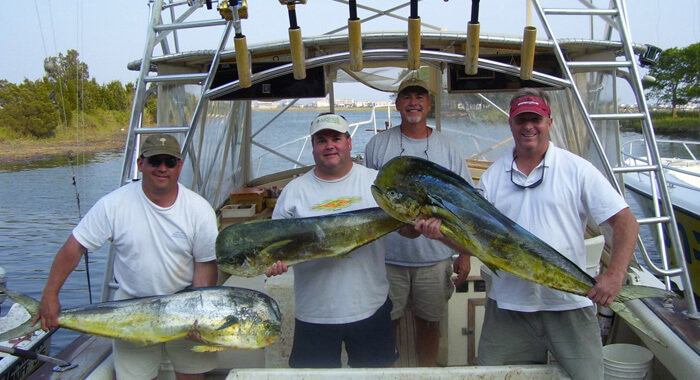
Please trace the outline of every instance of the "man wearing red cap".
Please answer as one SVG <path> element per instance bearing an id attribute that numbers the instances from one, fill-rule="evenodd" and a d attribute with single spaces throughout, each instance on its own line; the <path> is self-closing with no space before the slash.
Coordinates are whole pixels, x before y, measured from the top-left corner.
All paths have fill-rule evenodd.
<path id="1" fill-rule="evenodd" d="M 500 271 L 492 278 L 478 351 L 479 365 L 497 365 L 547 362 L 549 350 L 574 379 L 603 379 L 602 348 L 599 329 L 593 302 L 607 307 L 621 288 L 636 242 L 639 226 L 625 201 L 598 170 L 586 160 L 554 145 L 549 139 L 553 121 L 547 95 L 542 90 L 524 89 L 517 93 L 511 101 L 509 124 L 515 143 L 513 153 L 496 161 L 481 177 L 478 187 L 489 201 L 508 217 L 549 244 L 585 270 L 586 254 L 583 235 L 588 219 L 612 227 L 612 253 L 608 269 L 596 277 L 597 284 L 590 290 L 587 298 L 555 290 Z"/>

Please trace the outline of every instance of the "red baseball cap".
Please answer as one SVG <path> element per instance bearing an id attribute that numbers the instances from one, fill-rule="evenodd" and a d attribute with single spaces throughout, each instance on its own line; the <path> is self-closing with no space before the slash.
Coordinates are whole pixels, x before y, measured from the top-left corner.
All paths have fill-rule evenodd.
<path id="1" fill-rule="evenodd" d="M 529 112 L 535 113 L 539 115 L 547 118 L 551 116 L 551 110 L 549 106 L 545 102 L 542 98 L 537 97 L 533 96 L 524 96 L 517 99 L 512 103 L 510 111 L 510 118 L 514 117 L 522 113 Z"/>

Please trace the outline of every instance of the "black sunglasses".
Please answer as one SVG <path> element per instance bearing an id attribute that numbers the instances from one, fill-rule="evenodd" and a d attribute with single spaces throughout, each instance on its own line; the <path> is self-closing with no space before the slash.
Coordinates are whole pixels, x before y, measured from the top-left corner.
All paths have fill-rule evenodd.
<path id="1" fill-rule="evenodd" d="M 152 156 L 147 158 L 147 160 L 150 166 L 155 167 L 160 167 L 163 162 L 164 162 L 167 168 L 174 168 L 177 164 L 179 160 L 178 158 L 174 157 L 163 158 L 159 156 Z"/>
<path id="2" fill-rule="evenodd" d="M 511 166 L 511 172 L 510 179 L 513 184 L 521 189 L 530 189 L 535 188 L 540 185 L 543 181 L 545 168 L 544 158 L 543 156 L 542 168 L 541 177 L 535 182 L 529 185 L 525 186 L 519 184 L 513 181 L 513 172 L 515 171 L 514 166 L 515 159 L 517 159 L 517 155 L 513 160 Z"/>

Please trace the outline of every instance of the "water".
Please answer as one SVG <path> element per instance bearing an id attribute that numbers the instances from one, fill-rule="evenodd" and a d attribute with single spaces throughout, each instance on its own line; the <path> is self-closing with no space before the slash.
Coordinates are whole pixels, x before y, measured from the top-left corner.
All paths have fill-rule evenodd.
<path id="1" fill-rule="evenodd" d="M 70 162 L 69 157 L 57 157 L 49 161 L 39 161 L 25 164 L 0 166 L 0 264 L 7 272 L 7 284 L 10 289 L 25 293 L 39 300 L 54 256 L 79 220 L 98 199 L 118 186 L 121 167 L 121 153 L 114 151 L 84 157 L 79 164 Z M 59 295 L 63 308 L 81 306 L 89 303 L 86 266 L 83 260 L 74 273 L 70 275 Z M 106 256 L 108 248 L 104 247 L 96 252 L 90 252 L 88 266 L 90 274 L 94 302 L 99 302 Z M 56 353 L 79 334 L 66 330 L 59 330 L 52 338 L 52 352 Z M 0 308 L 2 315 L 6 314 L 13 302 L 8 299 Z M 76 175 L 76 186 L 73 185 L 72 174 Z M 80 214 L 77 208 L 80 200 Z"/>
<path id="2" fill-rule="evenodd" d="M 118 186 L 121 167 L 121 150 L 84 157 L 79 164 L 71 163 L 68 157 L 57 157 L 49 161 L 40 161 L 15 165 L 0 166 L 0 262 L 7 272 L 9 288 L 40 299 L 54 256 L 79 220 L 79 215 L 84 215 L 97 200 Z M 81 262 L 76 271 L 69 277 L 60 294 L 62 307 L 69 308 L 89 304 L 85 263 Z M 99 302 L 108 245 L 90 254 L 89 267 L 93 302 Z M 276 123 L 287 127 L 294 126 L 305 129 L 318 112 L 314 111 L 288 112 L 280 117 Z M 374 125 L 360 126 L 353 139 L 353 156 L 363 153 L 364 147 L 373 134 L 364 130 Z M 66 330 L 59 330 L 52 338 L 52 352 L 57 353 L 79 334 Z M 369 119 L 370 112 L 341 112 L 352 123 Z M 468 126 L 468 133 L 494 136 L 492 126 Z M 455 136 L 459 143 L 465 144 L 467 153 L 481 150 L 468 138 Z M 289 135 L 280 132 L 279 127 L 270 126 L 271 135 L 281 140 Z M 259 123 L 263 123 L 273 117 L 274 113 L 255 113 Z M 312 162 L 310 150 L 309 145 L 300 156 L 308 163 Z M 8 299 L 0 308 L 0 314 L 5 315 L 13 302 Z M 377 128 L 383 130 L 386 113 L 378 114 Z M 509 132 L 505 127 L 495 139 L 508 138 Z M 77 187 L 72 184 L 72 174 L 76 175 Z M 393 126 L 399 123 L 398 116 L 394 115 Z M 274 137 L 266 137 L 261 133 L 259 139 L 268 140 Z M 634 138 L 638 136 L 629 135 L 624 138 Z M 299 151 L 291 155 L 297 157 Z M 80 212 L 78 208 L 78 198 L 80 202 Z"/>

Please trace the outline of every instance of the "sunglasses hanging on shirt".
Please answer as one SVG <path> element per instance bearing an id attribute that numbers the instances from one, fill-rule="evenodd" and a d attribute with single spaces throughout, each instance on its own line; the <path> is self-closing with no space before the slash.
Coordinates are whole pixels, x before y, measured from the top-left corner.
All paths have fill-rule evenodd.
<path id="1" fill-rule="evenodd" d="M 535 188 L 540 185 L 543 181 L 545 168 L 545 164 L 544 160 L 546 155 L 544 157 L 543 155 L 542 166 L 541 177 L 535 182 L 527 186 L 521 185 L 517 183 L 513 180 L 513 173 L 515 170 L 515 161 L 517 158 L 517 156 L 514 157 L 512 162 L 511 167 L 510 179 L 513 184 L 521 189 L 531 189 Z"/>

